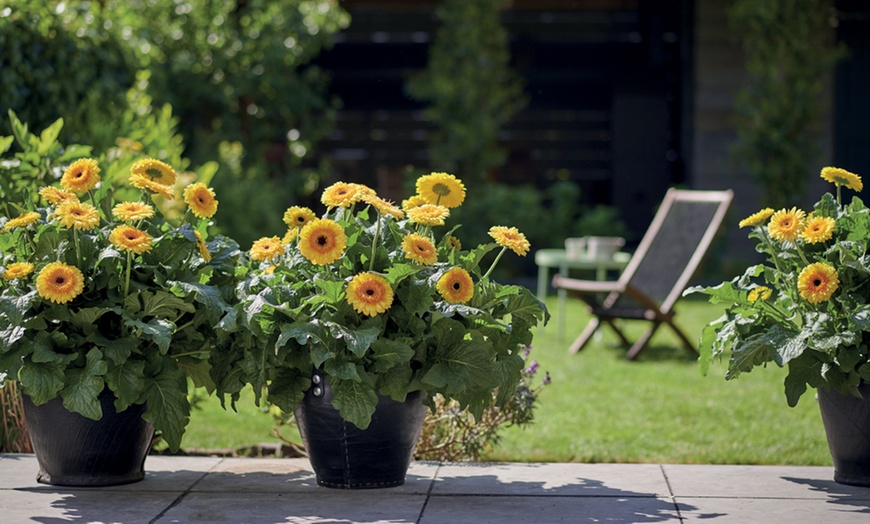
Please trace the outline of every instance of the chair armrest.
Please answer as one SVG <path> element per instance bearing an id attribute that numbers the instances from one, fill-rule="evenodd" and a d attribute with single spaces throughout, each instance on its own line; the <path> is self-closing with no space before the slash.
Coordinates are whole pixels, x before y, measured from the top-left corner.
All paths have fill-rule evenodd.
<path id="1" fill-rule="evenodd" d="M 551 282 L 555 288 L 560 288 L 579 292 L 596 293 L 623 292 L 624 288 L 621 283 L 614 281 L 596 281 L 576 279 L 555 274 Z"/>

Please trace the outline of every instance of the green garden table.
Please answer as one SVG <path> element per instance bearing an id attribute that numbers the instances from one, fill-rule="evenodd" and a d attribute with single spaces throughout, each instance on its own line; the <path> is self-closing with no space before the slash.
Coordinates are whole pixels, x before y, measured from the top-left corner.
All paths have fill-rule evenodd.
<path id="1" fill-rule="evenodd" d="M 567 277 L 570 270 L 580 270 L 595 271 L 596 280 L 607 280 L 608 271 L 620 271 L 625 268 L 631 257 L 630 253 L 618 252 L 609 258 L 568 257 L 567 252 L 563 249 L 540 249 L 535 254 L 535 262 L 538 267 L 537 288 L 537 296 L 539 300 L 544 300 L 549 286 L 549 276 L 550 268 L 557 268 L 560 275 Z M 566 290 L 560 288 L 557 292 L 558 300 L 557 323 L 557 334 L 560 340 L 564 334 Z"/>

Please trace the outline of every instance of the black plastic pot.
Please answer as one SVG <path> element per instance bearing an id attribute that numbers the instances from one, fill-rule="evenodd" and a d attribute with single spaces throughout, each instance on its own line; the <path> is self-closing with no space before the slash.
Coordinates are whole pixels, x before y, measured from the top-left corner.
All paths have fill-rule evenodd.
<path id="1" fill-rule="evenodd" d="M 837 483 L 862 486 L 870 486 L 870 384 L 864 383 L 858 389 L 864 398 L 858 398 L 842 394 L 834 390 L 818 389 L 819 405 L 835 470 L 834 479 Z"/>
<path id="2" fill-rule="evenodd" d="M 317 480 L 318 485 L 331 488 L 354 489 L 380 488 L 398 486 L 404 482 L 422 426 L 426 411 L 423 401 L 424 393 L 418 391 L 408 395 L 405 402 L 397 402 L 387 397 L 381 396 L 369 427 L 363 430 L 341 418 L 338 411 L 331 404 L 332 390 L 323 376 L 318 373 L 313 376 L 313 384 L 295 411 L 296 421 Z"/>
<path id="3" fill-rule="evenodd" d="M 153 425 L 144 421 L 141 416 L 147 408 L 143 405 L 135 405 L 118 414 L 114 409 L 115 395 L 107 388 L 99 396 L 103 414 L 102 418 L 96 421 L 69 411 L 63 405 L 61 397 L 57 397 L 44 404 L 36 406 L 27 395 L 23 394 L 23 404 L 32 444 L 39 466 L 37 481 L 46 484 L 70 486 L 105 486 L 125 484 L 142 480 L 145 474 L 144 461 L 150 449 L 153 433 Z"/>

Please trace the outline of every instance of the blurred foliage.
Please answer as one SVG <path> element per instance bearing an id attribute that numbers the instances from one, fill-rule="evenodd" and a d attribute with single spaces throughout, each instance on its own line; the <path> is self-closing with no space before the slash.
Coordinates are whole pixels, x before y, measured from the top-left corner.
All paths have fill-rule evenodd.
<path id="1" fill-rule="evenodd" d="M 507 0 L 444 0 L 437 9 L 436 14 L 441 23 L 429 52 L 427 69 L 409 79 L 407 89 L 411 96 L 430 105 L 425 112 L 426 117 L 438 127 L 430 142 L 430 164 L 441 170 L 456 173 L 468 186 L 482 188 L 489 170 L 504 164 L 507 154 L 498 144 L 499 129 L 526 104 L 521 77 L 509 67 L 510 55 L 507 33 L 501 23 L 500 13 Z"/>
<path id="2" fill-rule="evenodd" d="M 135 64 L 130 63 L 123 42 L 113 33 L 99 30 L 82 31 L 88 22 L 78 19 L 71 21 L 57 16 L 58 2 L 46 0 L 30 0 L 26 2 L 13 2 L 5 7 L 0 0 L 0 108 L 3 117 L 11 110 L 23 121 L 35 128 L 44 129 L 61 117 L 65 121 L 60 138 L 63 143 L 83 142 L 99 149 L 111 146 L 115 135 L 96 132 L 102 122 L 114 122 L 125 106 L 125 93 L 134 82 Z M 9 122 L 4 118 L 0 121 L 0 135 L 10 135 Z"/>
<path id="3" fill-rule="evenodd" d="M 746 56 L 747 86 L 737 95 L 736 106 L 738 117 L 738 142 L 732 153 L 760 182 L 763 189 L 762 202 L 775 208 L 791 205 L 805 196 L 807 181 L 817 172 L 820 138 L 823 132 L 821 117 L 825 109 L 821 94 L 837 60 L 844 56 L 844 49 L 834 43 L 834 32 L 831 22 L 834 1 L 830 0 L 770 0 L 762 2 L 755 0 L 737 0 L 729 13 L 731 25 L 738 36 Z"/>
<path id="4" fill-rule="evenodd" d="M 332 35 L 349 24 L 349 17 L 335 0 L 125 0 L 78 1 L 35 0 L 0 4 L 0 110 L 13 109 L 34 128 L 43 129 L 62 116 L 65 122 L 60 140 L 91 144 L 98 155 L 118 146 L 142 147 L 146 153 L 182 170 L 184 164 L 205 166 L 220 157 L 219 169 L 229 171 L 216 178 L 214 186 L 221 200 L 222 212 L 244 217 L 253 202 L 265 212 L 254 218 L 224 225 L 224 232 L 243 243 L 283 228 L 280 218 L 286 206 L 316 190 L 324 167 L 309 160 L 316 143 L 331 130 L 337 103 L 326 98 L 327 75 L 308 62 L 330 43 Z M 173 134 L 161 138 L 154 136 L 153 124 Z M 3 126 L 0 135 L 10 132 Z"/>

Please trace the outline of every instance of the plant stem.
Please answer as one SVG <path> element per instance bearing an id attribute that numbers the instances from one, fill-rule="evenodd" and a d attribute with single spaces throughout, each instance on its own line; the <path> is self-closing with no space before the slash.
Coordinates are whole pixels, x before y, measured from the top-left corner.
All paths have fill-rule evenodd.
<path id="1" fill-rule="evenodd" d="M 130 280 L 131 271 L 132 253 L 131 251 L 127 251 L 127 262 L 125 283 L 124 292 L 124 299 L 128 296 Z"/>
<path id="2" fill-rule="evenodd" d="M 496 266 L 500 259 L 507 249 L 508 248 L 503 246 L 501 250 L 496 257 L 487 272 L 483 275 L 482 280 L 486 280 Z"/>
<path id="3" fill-rule="evenodd" d="M 376 248 L 381 226 L 381 217 L 379 214 L 377 221 L 376 231 L 372 241 L 372 249 L 370 262 L 369 267 L 369 271 L 372 271 L 374 263 L 376 252 Z"/>

